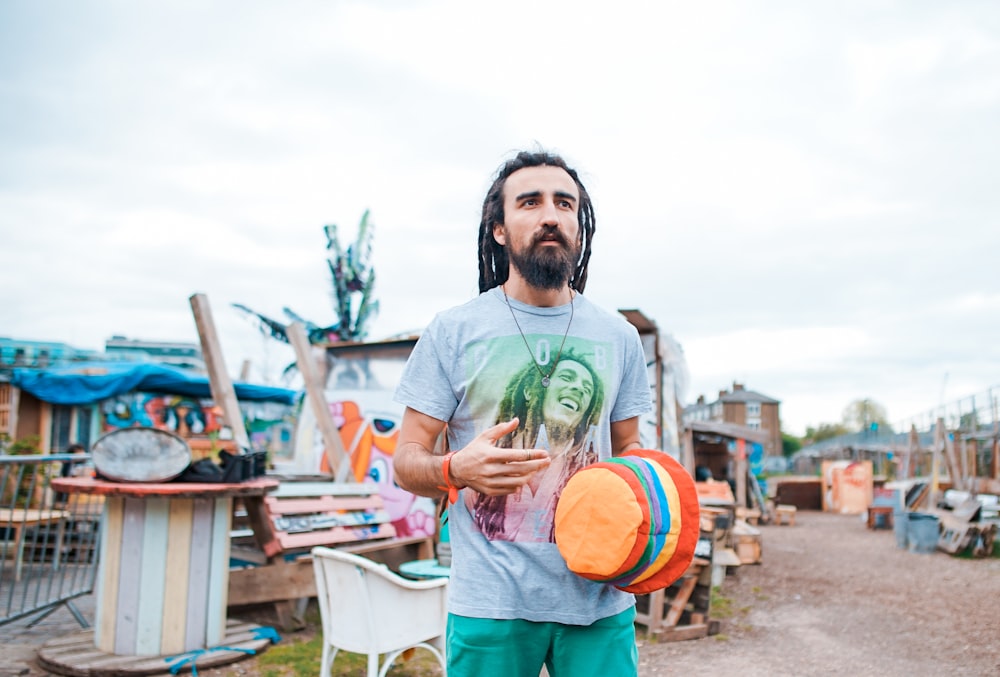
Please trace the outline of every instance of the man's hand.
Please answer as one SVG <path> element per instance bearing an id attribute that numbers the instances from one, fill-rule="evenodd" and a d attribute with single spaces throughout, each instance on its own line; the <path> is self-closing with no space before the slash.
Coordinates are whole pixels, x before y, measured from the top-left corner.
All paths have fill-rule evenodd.
<path id="1" fill-rule="evenodd" d="M 512 493 L 528 482 L 533 474 L 548 467 L 550 463 L 548 452 L 541 449 L 511 449 L 496 447 L 498 440 L 517 429 L 520 420 L 516 419 L 493 426 L 476 437 L 465 447 L 454 454 L 450 464 L 451 481 L 458 488 L 469 487 L 485 495 L 504 495 Z"/>

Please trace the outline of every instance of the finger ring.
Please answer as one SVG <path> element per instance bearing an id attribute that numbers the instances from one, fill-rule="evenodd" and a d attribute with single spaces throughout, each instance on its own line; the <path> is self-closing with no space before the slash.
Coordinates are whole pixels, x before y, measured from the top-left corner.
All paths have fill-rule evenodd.
<path id="1" fill-rule="evenodd" d="M 525 450 L 525 452 L 526 456 L 525 461 L 529 461 L 531 458 L 531 454 L 529 450 Z"/>

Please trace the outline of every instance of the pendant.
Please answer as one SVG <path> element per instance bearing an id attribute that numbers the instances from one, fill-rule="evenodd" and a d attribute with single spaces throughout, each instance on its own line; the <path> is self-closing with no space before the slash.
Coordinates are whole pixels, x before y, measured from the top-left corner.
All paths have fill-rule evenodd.
<path id="1" fill-rule="evenodd" d="M 541 385 L 545 388 L 547 388 L 550 384 L 550 380 L 548 376 L 544 376 L 541 381 Z"/>

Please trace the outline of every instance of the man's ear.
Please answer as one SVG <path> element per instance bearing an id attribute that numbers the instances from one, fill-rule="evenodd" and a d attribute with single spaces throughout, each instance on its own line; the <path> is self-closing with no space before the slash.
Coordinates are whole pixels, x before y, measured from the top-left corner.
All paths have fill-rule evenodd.
<path id="1" fill-rule="evenodd" d="M 506 246 L 506 238 L 504 224 L 500 223 L 493 224 L 493 236 L 495 241 L 501 246 Z"/>

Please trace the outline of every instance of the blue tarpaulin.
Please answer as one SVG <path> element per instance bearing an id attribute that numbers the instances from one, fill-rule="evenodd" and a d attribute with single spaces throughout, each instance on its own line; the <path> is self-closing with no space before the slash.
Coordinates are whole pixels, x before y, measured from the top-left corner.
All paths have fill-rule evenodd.
<path id="1" fill-rule="evenodd" d="M 43 369 L 14 369 L 11 380 L 13 385 L 43 401 L 63 405 L 86 405 L 133 391 L 184 396 L 210 400 L 212 396 L 208 377 L 158 363 L 134 362 L 88 362 Z M 298 391 L 282 388 L 241 383 L 233 383 L 238 401 L 263 401 L 293 404 L 298 396 Z"/>

